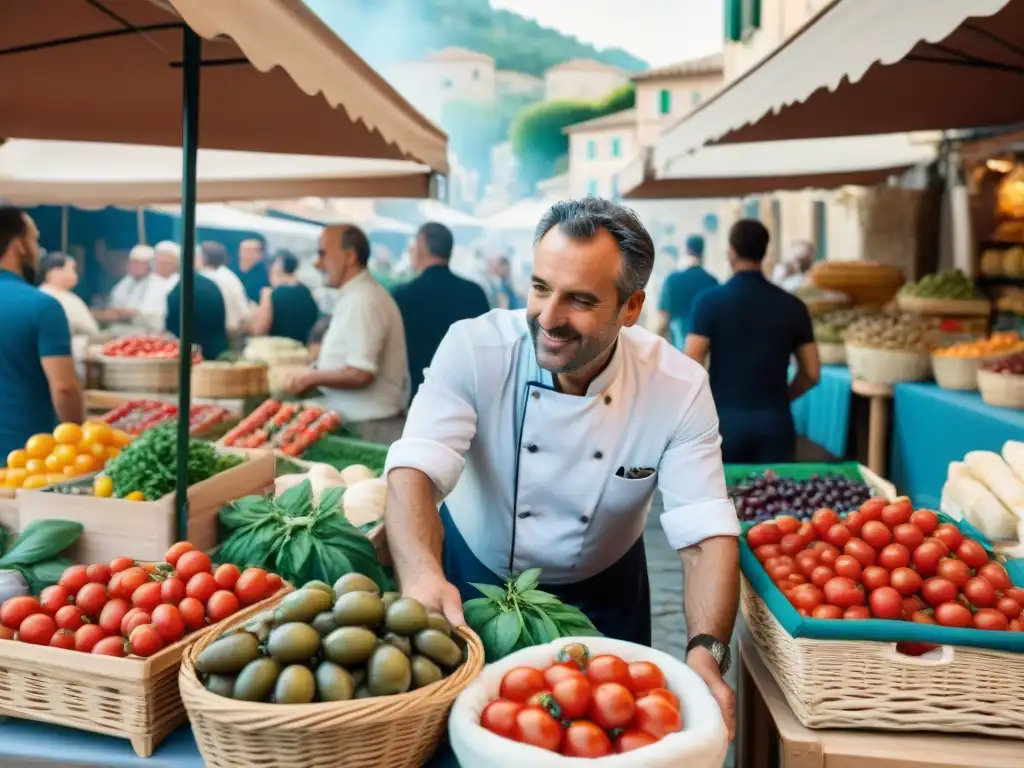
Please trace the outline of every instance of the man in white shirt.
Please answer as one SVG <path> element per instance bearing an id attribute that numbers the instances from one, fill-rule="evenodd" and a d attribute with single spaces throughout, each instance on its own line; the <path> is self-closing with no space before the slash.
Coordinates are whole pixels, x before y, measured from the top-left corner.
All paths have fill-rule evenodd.
<path id="1" fill-rule="evenodd" d="M 197 263 L 200 273 L 217 284 L 223 294 L 225 305 L 228 336 L 243 335 L 248 326 L 252 310 L 245 288 L 238 276 L 226 266 L 228 256 L 226 248 L 219 243 L 212 241 L 203 241 L 197 254 Z"/>
<path id="2" fill-rule="evenodd" d="M 56 299 L 61 305 L 67 317 L 73 345 L 77 338 L 94 339 L 100 336 L 100 328 L 85 302 L 74 292 L 79 280 L 76 260 L 68 254 L 59 252 L 46 253 L 40 260 L 38 277 L 40 281 L 40 290 Z"/>
<path id="3" fill-rule="evenodd" d="M 401 417 L 408 400 L 410 389 L 404 329 L 401 315 L 395 300 L 370 274 L 367 267 L 371 252 L 369 241 L 360 228 L 350 225 L 326 227 L 321 236 L 318 266 L 328 286 L 339 289 L 329 327 L 323 339 L 315 368 L 298 369 L 289 379 L 288 390 L 298 394 L 312 388 L 323 389 L 325 406 L 337 412 L 345 422 L 355 422 L 365 439 L 377 442 L 390 442 L 401 434 Z"/>
<path id="4" fill-rule="evenodd" d="M 154 258 L 153 273 L 157 284 L 163 324 L 166 325 L 166 311 L 167 297 L 178 283 L 179 279 L 181 247 L 174 241 L 161 241 L 154 246 Z"/>
<path id="5" fill-rule="evenodd" d="M 501 585 L 507 576 L 540 566 L 542 588 L 581 608 L 603 634 L 644 644 L 651 642 L 650 597 L 642 534 L 656 488 L 665 500 L 661 524 L 683 563 L 688 632 L 687 662 L 710 687 L 731 730 L 734 695 L 723 679 L 738 600 L 738 518 L 726 490 L 715 407 L 705 370 L 655 334 L 637 326 L 654 260 L 654 242 L 633 212 L 601 198 L 557 202 L 537 226 L 531 288 L 526 311 L 493 310 L 482 317 L 455 323 L 438 349 L 409 412 L 404 435 L 390 449 L 385 470 L 388 483 L 385 531 L 403 593 L 443 612 L 452 624 L 463 624 L 462 599 L 477 596 L 470 582 Z"/>
<path id="6" fill-rule="evenodd" d="M 128 258 L 128 274 L 115 285 L 110 294 L 108 308 L 97 315 L 102 321 L 127 322 L 134 330 L 152 333 L 162 331 L 164 323 L 164 301 L 166 294 L 162 293 L 160 282 L 152 272 L 154 249 L 150 246 L 139 244 L 132 248 Z"/>

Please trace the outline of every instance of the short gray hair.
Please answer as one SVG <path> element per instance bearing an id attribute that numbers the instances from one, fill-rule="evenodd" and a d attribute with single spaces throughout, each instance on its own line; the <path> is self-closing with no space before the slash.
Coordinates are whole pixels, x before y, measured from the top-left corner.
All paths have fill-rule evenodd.
<path id="1" fill-rule="evenodd" d="M 553 228 L 557 226 L 571 239 L 590 240 L 597 236 L 602 229 L 606 231 L 615 239 L 623 259 L 622 272 L 616 283 L 619 305 L 623 305 L 633 294 L 645 288 L 652 273 L 655 257 L 655 248 L 652 238 L 635 212 L 631 209 L 602 198 L 590 196 L 584 198 L 565 200 L 554 204 L 542 217 L 536 229 L 534 240 L 535 246 Z"/>

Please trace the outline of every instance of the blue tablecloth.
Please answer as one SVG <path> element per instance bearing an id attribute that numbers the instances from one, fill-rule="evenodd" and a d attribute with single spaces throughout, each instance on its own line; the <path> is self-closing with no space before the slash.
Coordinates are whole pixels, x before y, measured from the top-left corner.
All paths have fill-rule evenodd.
<path id="1" fill-rule="evenodd" d="M 850 415 L 851 389 L 851 378 L 847 367 L 839 365 L 822 366 L 820 383 L 791 405 L 797 434 L 820 446 L 833 455 L 842 458 L 846 455 Z"/>
<path id="2" fill-rule="evenodd" d="M 961 460 L 971 450 L 988 450 L 999 452 L 1007 439 L 1024 440 L 1024 412 L 985 405 L 977 393 L 943 390 L 933 383 L 898 384 L 894 389 L 894 404 L 890 479 L 901 493 L 911 497 L 916 505 L 938 508 L 949 462 Z"/>
<path id="3" fill-rule="evenodd" d="M 62 765 L 89 766 L 93 765 L 108 768 L 204 768 L 204 763 L 197 749 L 190 727 L 185 724 L 161 743 L 150 758 L 141 758 L 136 755 L 129 741 L 30 721 L 0 717 L 0 765 L 16 760 L 39 763 L 42 767 L 49 763 Z M 458 764 L 446 743 L 434 758 L 427 764 L 427 768 L 458 768 Z"/>

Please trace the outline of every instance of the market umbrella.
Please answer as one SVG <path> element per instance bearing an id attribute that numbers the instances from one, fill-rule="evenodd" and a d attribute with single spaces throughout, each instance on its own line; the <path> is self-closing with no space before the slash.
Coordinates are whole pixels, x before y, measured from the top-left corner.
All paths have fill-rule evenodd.
<path id="1" fill-rule="evenodd" d="M 182 146 L 182 253 L 180 413 L 188 413 L 190 396 L 197 154 L 200 132 L 205 146 L 221 149 L 412 160 L 446 173 L 446 136 L 404 100 L 305 6 L 302 0 L 263 0 L 259 3 L 228 0 L 7 0 L 0 5 L 0 136 Z M 187 522 L 188 419 L 180 419 L 178 431 L 177 513 L 180 534 Z"/>

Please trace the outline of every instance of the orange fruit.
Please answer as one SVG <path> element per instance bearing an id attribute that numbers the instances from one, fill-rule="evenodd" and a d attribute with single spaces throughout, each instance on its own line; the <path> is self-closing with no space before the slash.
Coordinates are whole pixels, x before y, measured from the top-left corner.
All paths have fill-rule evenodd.
<path id="1" fill-rule="evenodd" d="M 145 497 L 142 491 L 135 490 L 129 493 L 124 497 L 127 500 L 135 502 L 144 501 Z"/>
<path id="2" fill-rule="evenodd" d="M 73 463 L 64 467 L 62 471 L 65 478 L 76 477 L 79 473 Z"/>
<path id="3" fill-rule="evenodd" d="M 101 443 L 94 443 L 91 447 L 90 453 L 95 457 L 97 461 L 101 464 L 105 461 L 108 455 L 108 450 L 107 446 Z"/>
<path id="4" fill-rule="evenodd" d="M 76 445 L 82 439 L 82 429 L 78 424 L 70 423 L 61 423 L 54 431 L 53 436 L 58 444 L 69 445 Z"/>
<path id="5" fill-rule="evenodd" d="M 51 473 L 46 476 L 49 484 L 61 483 L 67 480 L 67 477 L 61 472 L 54 472 L 56 473 Z"/>
<path id="6" fill-rule="evenodd" d="M 32 475 L 26 478 L 23 483 L 22 488 L 28 490 L 40 489 L 48 485 L 48 479 L 46 475 L 40 474 Z"/>
<path id="7" fill-rule="evenodd" d="M 133 439 L 131 435 L 122 430 L 114 429 L 113 432 L 113 438 L 112 445 L 118 448 L 122 448 L 131 443 Z"/>
<path id="8" fill-rule="evenodd" d="M 30 458 L 43 459 L 51 453 L 57 444 L 52 435 L 42 433 L 31 436 L 26 444 L 25 448 L 26 452 Z"/>
<path id="9" fill-rule="evenodd" d="M 84 437 L 76 444 L 78 445 L 74 446 L 76 455 L 80 453 L 87 453 L 91 450 L 92 442 Z"/>
<path id="10" fill-rule="evenodd" d="M 5 484 L 7 472 L 8 470 L 5 468 L 0 468 L 0 486 L 3 486 Z"/>
<path id="11" fill-rule="evenodd" d="M 51 455 L 56 457 L 56 461 L 63 467 L 72 464 L 78 454 L 76 447 L 71 445 L 61 444 L 56 447 Z"/>
<path id="12" fill-rule="evenodd" d="M 107 454 L 108 460 L 115 458 L 120 454 L 121 450 L 119 447 L 112 446 L 107 449 Z"/>
<path id="13" fill-rule="evenodd" d="M 22 468 L 11 468 L 6 471 L 5 485 L 10 488 L 21 488 L 27 477 L 26 469 Z"/>
<path id="14" fill-rule="evenodd" d="M 94 495 L 97 497 L 108 498 L 112 496 L 114 488 L 112 479 L 108 476 L 104 475 L 98 475 L 95 480 L 93 486 Z"/>
<path id="15" fill-rule="evenodd" d="M 66 463 L 59 453 L 55 452 L 46 457 L 44 463 L 47 471 L 51 473 L 60 473 L 65 465 Z"/>
<path id="16" fill-rule="evenodd" d="M 93 444 L 107 444 L 112 442 L 113 438 L 113 432 L 109 425 L 102 423 L 87 423 L 83 429 L 83 438 Z"/>
<path id="17" fill-rule="evenodd" d="M 90 454 L 79 454 L 74 461 L 74 467 L 77 473 L 82 474 L 86 474 L 93 471 L 98 468 L 98 463 L 94 455 Z"/>
<path id="18" fill-rule="evenodd" d="M 45 460 L 37 458 L 31 458 L 25 463 L 25 468 L 29 476 L 44 474 L 46 470 Z"/>
<path id="19" fill-rule="evenodd" d="M 10 452 L 7 457 L 7 466 L 10 468 L 24 468 L 29 457 L 26 451 L 22 449 L 17 449 Z"/>

